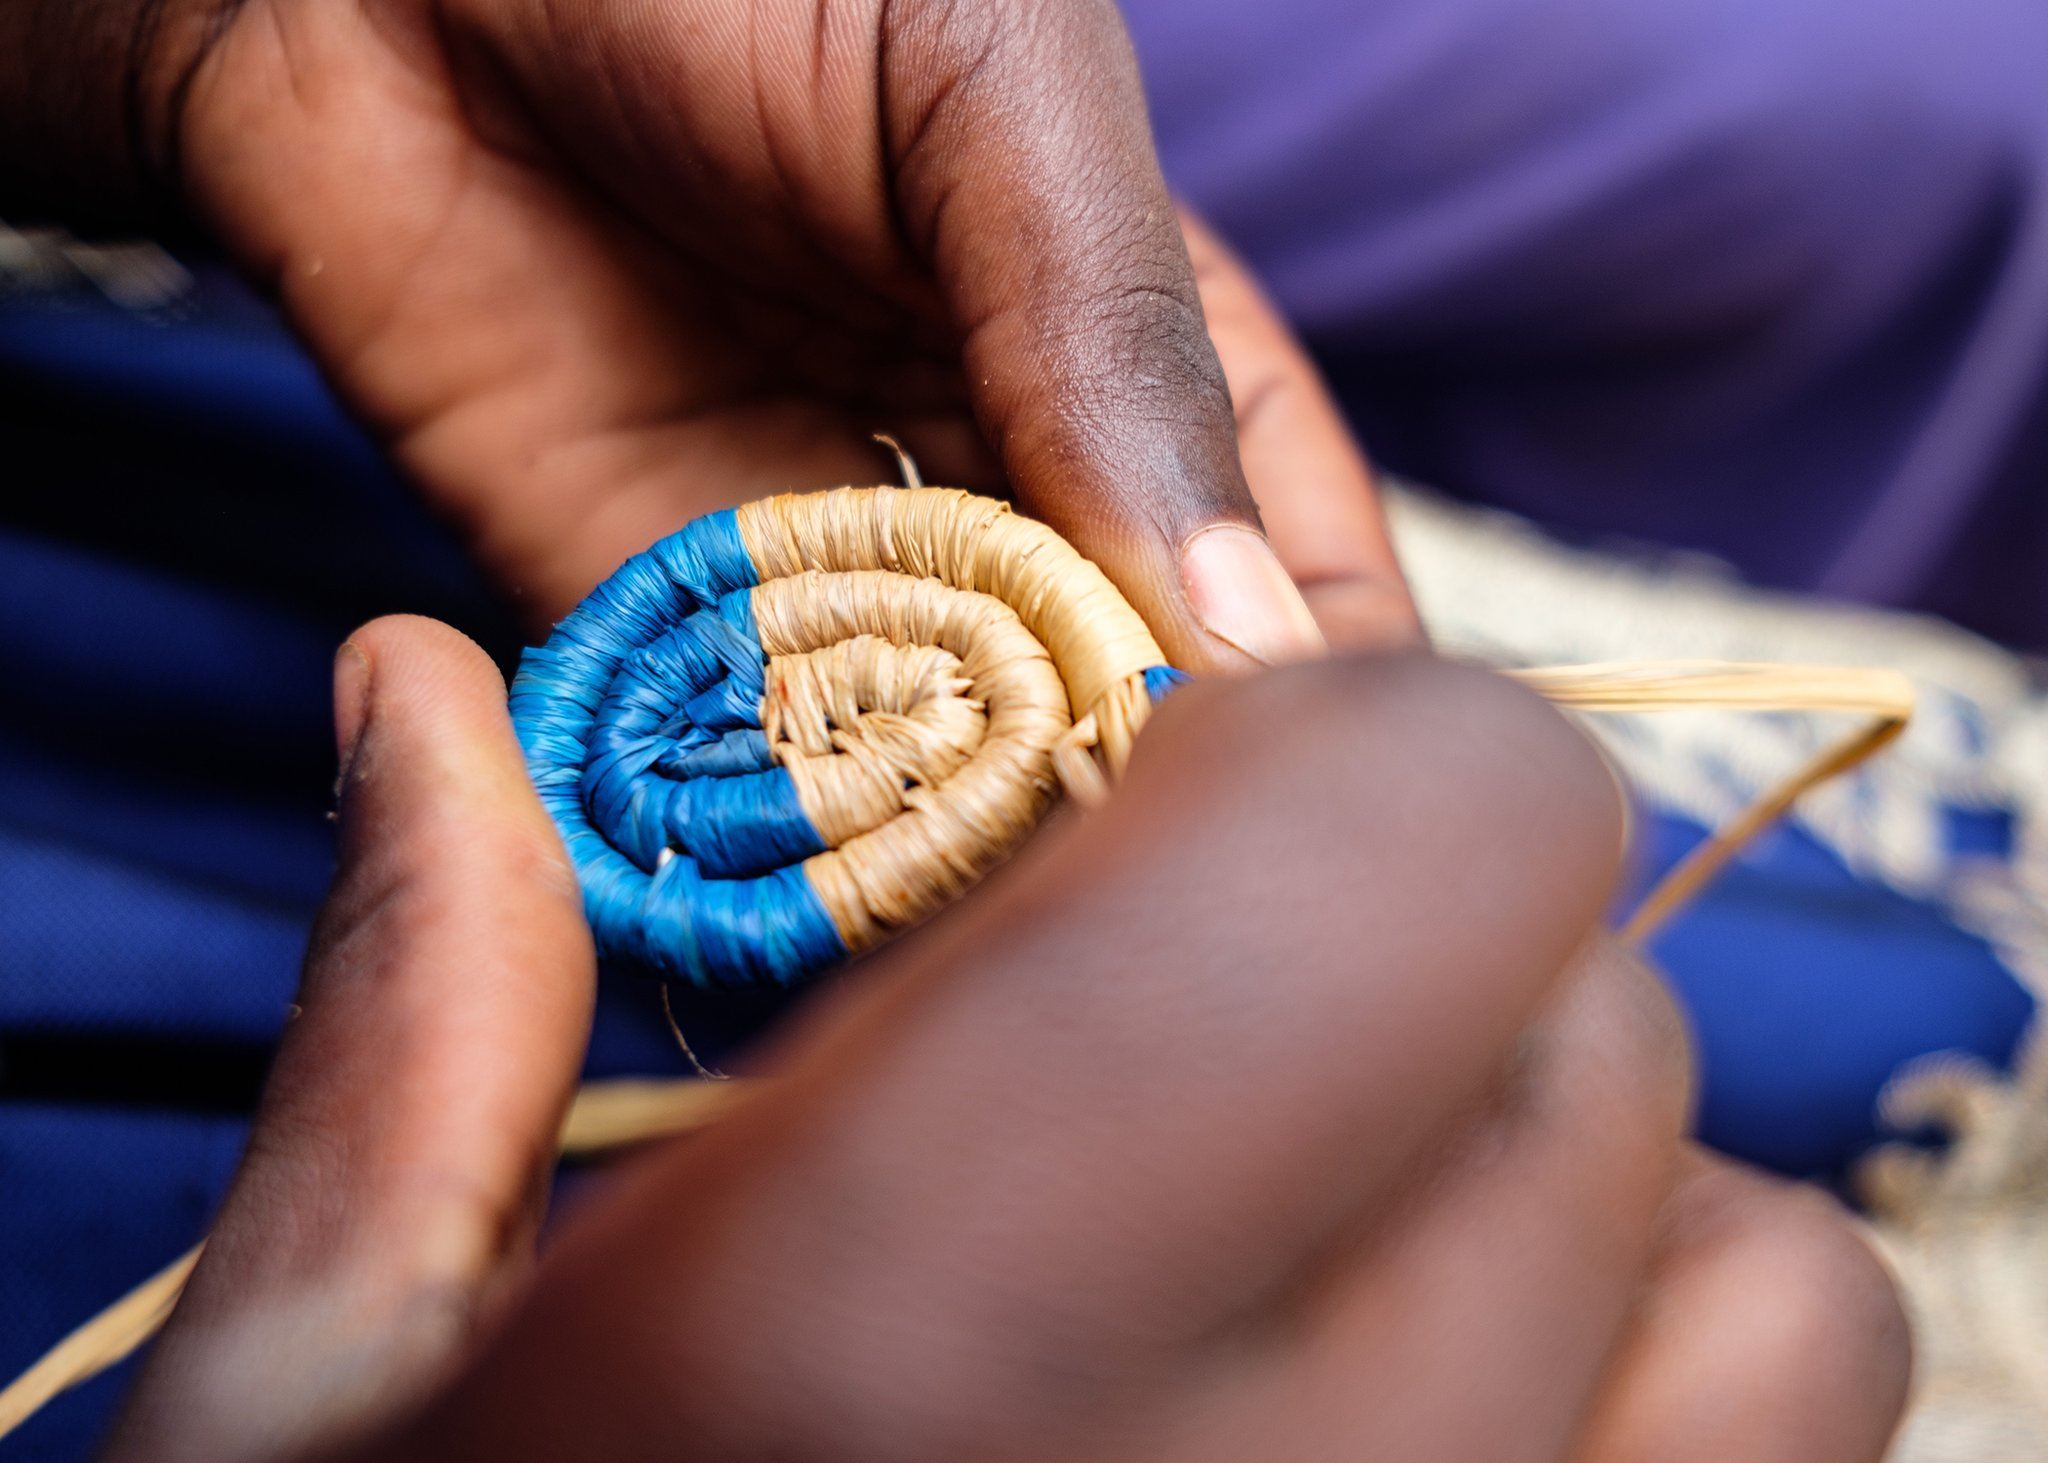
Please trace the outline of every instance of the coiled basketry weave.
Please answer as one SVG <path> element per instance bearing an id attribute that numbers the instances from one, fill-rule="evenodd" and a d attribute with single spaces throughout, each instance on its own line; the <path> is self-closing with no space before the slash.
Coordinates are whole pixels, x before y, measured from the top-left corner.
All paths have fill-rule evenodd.
<path id="1" fill-rule="evenodd" d="M 1005 504 L 952 489 L 872 487 L 779 496 L 701 518 L 627 562 L 521 661 L 510 709 L 534 780 L 576 863 L 600 956 L 700 985 L 792 984 L 871 947 L 955 898 L 1031 833 L 1060 787 L 1090 798 L 1120 771 L 1154 700 L 1178 680 L 1148 628 L 1103 573 L 1044 525 L 1013 515 Z"/>

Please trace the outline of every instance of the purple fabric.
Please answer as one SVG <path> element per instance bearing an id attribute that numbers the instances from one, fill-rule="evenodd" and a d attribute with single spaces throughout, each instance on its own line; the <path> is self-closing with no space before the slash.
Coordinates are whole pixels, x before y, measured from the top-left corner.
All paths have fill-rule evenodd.
<path id="1" fill-rule="evenodd" d="M 1935 610 L 2022 646 L 2048 646 L 2048 412 L 2048 7 L 2022 0 L 1126 0 L 1171 180 L 1248 256 L 1319 353 L 1377 456 L 1390 467 L 1584 535 L 1633 537 L 1716 552 L 1761 582 Z"/>

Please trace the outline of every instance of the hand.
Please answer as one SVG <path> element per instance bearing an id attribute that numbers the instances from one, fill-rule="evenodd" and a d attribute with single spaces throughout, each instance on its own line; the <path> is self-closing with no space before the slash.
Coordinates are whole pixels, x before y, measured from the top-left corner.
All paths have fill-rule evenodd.
<path id="1" fill-rule="evenodd" d="M 163 0 L 140 86 L 146 155 L 182 199 L 275 293 L 334 383 L 541 624 L 559 615 L 623 558 L 700 512 L 771 491 L 889 477 L 870 432 L 898 432 L 933 481 L 1010 493 L 1106 567 L 1186 668 L 1294 658 L 1320 649 L 1314 623 L 1255 535 L 1200 530 L 1254 524 L 1224 372 L 1237 388 L 1253 491 L 1315 497 L 1303 533 L 1272 524 L 1283 557 L 1352 607 L 1338 620 L 1381 641 L 1414 633 L 1363 466 L 1308 364 L 1235 265 L 1197 233 L 1194 266 L 1160 177 L 1127 40 L 1108 0 L 957 5 L 935 0 L 588 0 L 373 0 L 313 6 L 278 0 Z"/>
<path id="2" fill-rule="evenodd" d="M 267 1463 L 308 1457 L 562 1459 L 1332 1458 L 1814 1463 L 1878 1459 L 1903 1396 L 1905 1331 L 1885 1277 L 1827 1202 L 1686 1148 L 1686 1051 L 1669 1003 L 1645 973 L 1591 942 L 1620 848 L 1619 801 L 1596 756 L 1557 716 L 1502 681 L 1419 659 L 1341 660 L 1179 693 L 1155 717 L 1116 801 L 1050 828 L 970 902 L 866 962 L 765 1059 L 769 1084 L 708 1132 L 652 1150 L 586 1195 L 537 1264 L 531 1251 L 549 1152 L 584 1042 L 593 964 L 568 867 L 522 772 L 491 666 L 447 629 L 388 620 L 359 632 L 339 663 L 344 862 L 243 1168 L 189 1292 L 139 1382 L 112 1458 Z"/>

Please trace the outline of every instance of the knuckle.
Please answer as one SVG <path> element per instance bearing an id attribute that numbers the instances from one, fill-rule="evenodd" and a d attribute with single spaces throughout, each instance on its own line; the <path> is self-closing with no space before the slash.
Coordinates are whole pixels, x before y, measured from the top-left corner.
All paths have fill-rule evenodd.
<path id="1" fill-rule="evenodd" d="M 1503 678 L 1424 654 L 1341 658 L 1261 678 L 1272 701 L 1267 718 L 1291 744 L 1287 749 L 1363 802 L 1382 805 L 1396 792 L 1420 801 L 1419 814 L 1446 819 L 1444 826 L 1481 826 L 1540 865 L 1568 869 L 1603 892 L 1617 870 L 1623 836 L 1618 786 L 1590 741 L 1539 699 Z M 1389 788 L 1390 772 L 1406 786 Z"/>
<path id="2" fill-rule="evenodd" d="M 1126 38 L 1121 15 L 1111 0 L 987 0 L 983 3 L 965 3 L 961 0 L 880 0 L 876 16 L 884 38 L 915 41 L 936 60 L 983 56 L 994 46 L 1059 47 L 1071 61 L 1080 61 L 1111 43 L 1120 43 Z"/>
<path id="3" fill-rule="evenodd" d="M 1902 1407 L 1912 1363 L 1910 1329 L 1900 1295 L 1887 1269 L 1840 1204 L 1808 1186 L 1768 1186 L 1754 1180 L 1746 1192 L 1723 1198 L 1710 1240 L 1742 1267 L 1754 1295 L 1768 1298 L 1767 1327 L 1758 1327 L 1757 1344 L 1815 1387 L 1825 1385 L 1870 1401 Z"/>
<path id="4" fill-rule="evenodd" d="M 1137 240 L 1128 245 L 1130 278 L 1097 305 L 1104 336 L 1123 358 L 1116 362 L 1133 395 L 1141 402 L 1149 398 L 1177 404 L 1180 412 L 1192 411 L 1191 425 L 1235 423 L 1227 383 L 1190 275 L 1174 260 L 1151 257 L 1152 240 Z"/>

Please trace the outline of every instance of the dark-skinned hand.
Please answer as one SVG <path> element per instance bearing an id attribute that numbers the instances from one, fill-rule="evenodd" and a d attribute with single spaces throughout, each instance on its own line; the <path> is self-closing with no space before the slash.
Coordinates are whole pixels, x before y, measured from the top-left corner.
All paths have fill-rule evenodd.
<path id="1" fill-rule="evenodd" d="M 758 1061 L 767 1085 L 717 1126 L 628 1162 L 579 1203 L 537 1261 L 532 1246 L 553 1140 L 586 1039 L 593 959 L 570 869 L 522 770 L 494 668 L 444 626 L 387 619 L 358 632 L 337 665 L 344 861 L 245 1163 L 186 1299 L 149 1362 L 110 1456 L 117 1463 L 280 1463 L 311 1458 L 565 1460 L 1339 1459 L 1845 1463 L 1878 1459 L 1902 1401 L 1906 1333 L 1885 1276 L 1829 1202 L 1688 1148 L 1686 1044 L 1659 985 L 1593 937 L 1619 856 L 1620 803 L 1597 754 L 1555 714 L 1502 681 L 1421 658 L 1343 659 L 1187 689 L 1162 707 L 1109 807 L 1056 822 L 970 900 L 859 966 Z"/>
<path id="2" fill-rule="evenodd" d="M 1127 37 L 1108 0 L 374 0 L 94 0 L 19 0 L 0 17 L 0 180 L 56 197 L 90 192 L 74 175 L 122 174 L 219 240 L 274 296 L 341 394 L 542 627 L 621 561 L 699 513 L 767 492 L 883 479 L 893 471 L 869 434 L 896 432 L 932 481 L 1009 494 L 1103 565 L 1154 627 L 1175 663 L 1201 672 L 1317 651 L 1316 625 L 1260 538 L 1244 468 L 1285 473 L 1336 504 L 1305 573 L 1392 639 L 1414 629 L 1359 462 L 1283 330 L 1204 329 L 1265 307 L 1220 249 L 1189 250 L 1159 172 Z M 1269 447 L 1240 460 L 1227 376 Z"/>

